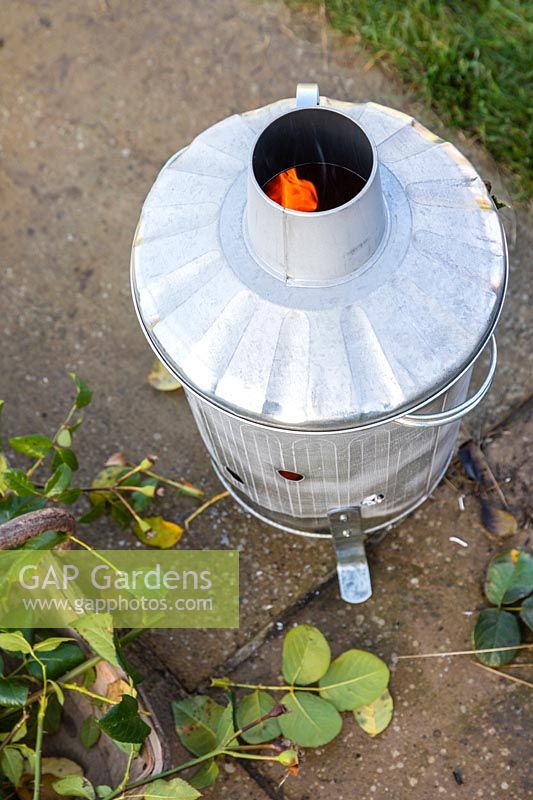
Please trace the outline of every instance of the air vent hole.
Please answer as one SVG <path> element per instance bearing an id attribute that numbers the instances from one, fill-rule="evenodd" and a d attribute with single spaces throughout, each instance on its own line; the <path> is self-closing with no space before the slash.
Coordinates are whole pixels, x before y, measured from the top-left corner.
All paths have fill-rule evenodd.
<path id="1" fill-rule="evenodd" d="M 233 470 L 227 466 L 226 465 L 226 469 L 233 479 L 242 484 L 244 484 L 244 480 Z"/>
<path id="2" fill-rule="evenodd" d="M 364 506 L 370 506 L 382 503 L 385 498 L 384 494 L 381 493 L 377 494 L 373 494 L 368 496 L 363 499 L 361 504 Z"/>
<path id="3" fill-rule="evenodd" d="M 286 480 L 297 482 L 303 480 L 304 476 L 299 473 L 283 469 L 279 469 L 278 472 L 279 475 Z"/>

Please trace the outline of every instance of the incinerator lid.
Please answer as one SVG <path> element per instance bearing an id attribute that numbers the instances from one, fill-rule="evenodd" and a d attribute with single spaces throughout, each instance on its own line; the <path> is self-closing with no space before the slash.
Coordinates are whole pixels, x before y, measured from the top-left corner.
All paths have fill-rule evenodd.
<path id="1" fill-rule="evenodd" d="M 353 428 L 391 418 L 426 403 L 466 370 L 484 347 L 496 323 L 505 291 L 507 268 L 505 241 L 500 221 L 482 179 L 458 150 L 403 113 L 374 103 L 353 104 L 322 98 L 317 106 L 303 92 L 298 101 L 290 99 L 225 119 L 207 130 L 165 164 L 145 202 L 132 249 L 132 280 L 135 306 L 147 338 L 164 364 L 190 389 L 232 413 L 270 426 L 314 430 Z M 271 178 L 310 166 L 310 176 L 320 160 L 330 185 L 351 170 L 361 184 L 313 211 L 285 209 L 265 187 Z"/>

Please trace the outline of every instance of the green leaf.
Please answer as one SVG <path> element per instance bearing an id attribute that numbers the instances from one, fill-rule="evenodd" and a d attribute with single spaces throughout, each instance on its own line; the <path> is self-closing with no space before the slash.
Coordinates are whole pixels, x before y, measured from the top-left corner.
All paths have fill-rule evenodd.
<path id="1" fill-rule="evenodd" d="M 237 724 L 239 729 L 247 726 L 271 711 L 277 703 L 271 695 L 264 691 L 256 690 L 243 698 L 238 705 L 236 715 Z M 257 744 L 271 741 L 280 735 L 280 728 L 278 718 L 272 718 L 258 724 L 243 733 L 241 737 L 245 741 L 250 744 Z"/>
<path id="2" fill-rule="evenodd" d="M 32 550 L 50 550 L 67 541 L 67 534 L 55 531 L 47 531 L 28 540 L 23 544 L 21 549 Z"/>
<path id="3" fill-rule="evenodd" d="M 93 508 L 83 515 L 78 518 L 78 523 L 83 524 L 88 524 L 93 522 L 99 518 L 105 511 L 106 505 L 107 504 L 103 501 L 93 506 Z"/>
<path id="4" fill-rule="evenodd" d="M 0 678 L 0 706 L 7 707 L 21 707 L 25 705 L 28 695 L 28 686 L 14 678 Z"/>
<path id="5" fill-rule="evenodd" d="M 59 778 L 63 778 L 67 776 L 83 776 L 83 772 L 82 767 L 75 762 L 68 758 L 60 757 L 44 757 L 42 760 L 42 773 Z"/>
<path id="6" fill-rule="evenodd" d="M 6 746 L 0 753 L 0 770 L 16 788 L 20 781 L 23 771 L 24 759 L 17 746 Z"/>
<path id="7" fill-rule="evenodd" d="M 508 604 L 513 603 L 533 592 L 533 557 L 524 551 L 513 549 L 505 552 L 493 558 L 488 568 L 485 586 L 485 592 L 489 601 L 495 605 Z"/>
<path id="8" fill-rule="evenodd" d="M 316 747 L 326 744 L 336 737 L 342 728 L 342 718 L 334 706 L 327 701 L 311 693 L 303 692 L 287 693 L 280 702 L 287 707 L 289 713 L 284 714 L 278 718 L 282 734 L 293 742 L 303 747 Z"/>
<path id="9" fill-rule="evenodd" d="M 216 734 L 217 745 L 230 749 L 236 746 L 235 731 L 233 720 L 233 706 L 231 702 L 225 708 L 217 725 Z"/>
<path id="10" fill-rule="evenodd" d="M 130 502 L 135 511 L 140 514 L 146 510 L 151 504 L 158 485 L 158 480 L 153 478 L 148 478 L 139 486 L 144 489 L 148 488 L 149 490 L 148 494 L 145 492 L 132 492 L 131 495 Z M 150 487 L 153 487 L 152 493 L 150 496 Z"/>
<path id="11" fill-rule="evenodd" d="M 65 447 L 56 447 L 54 457 L 52 461 L 52 469 L 55 470 L 62 462 L 68 465 L 72 471 L 76 471 L 79 467 L 78 461 L 76 455 L 72 449 Z"/>
<path id="12" fill-rule="evenodd" d="M 120 668 L 113 639 L 113 628 L 111 615 L 107 613 L 97 613 L 93 614 L 88 614 L 77 620 L 73 626 L 88 643 L 95 653 L 114 666 Z"/>
<path id="13" fill-rule="evenodd" d="M 72 444 L 72 436 L 70 430 L 67 428 L 62 428 L 59 432 L 56 438 L 56 441 L 59 446 L 65 448 L 70 448 Z"/>
<path id="14" fill-rule="evenodd" d="M 0 501 L 0 524 L 23 514 L 40 509 L 45 507 L 47 503 L 47 498 L 39 496 L 24 496 L 20 497 L 12 493 L 10 496 Z"/>
<path id="15" fill-rule="evenodd" d="M 339 711 L 354 710 L 364 705 L 371 703 L 384 692 L 387 687 L 390 675 L 388 667 L 382 660 L 373 654 L 363 650 L 350 649 L 333 661 L 327 673 L 319 682 L 321 697 L 332 702 Z"/>
<path id="16" fill-rule="evenodd" d="M 371 703 L 367 705 L 359 707 L 354 713 L 354 717 L 357 723 L 366 733 L 372 737 L 376 736 L 386 729 L 392 719 L 393 713 L 393 700 L 388 690 L 385 690 L 378 698 Z"/>
<path id="17" fill-rule="evenodd" d="M 5 470 L 9 468 L 8 462 L 5 456 L 0 453 L 0 496 L 4 496 L 9 488 L 4 481 L 3 475 Z"/>
<path id="18" fill-rule="evenodd" d="M 528 627 L 529 629 L 533 631 L 533 595 L 523 601 L 520 616 L 523 621 Z"/>
<path id="19" fill-rule="evenodd" d="M 34 494 L 38 495 L 39 491 L 22 470 L 13 468 L 7 468 L 3 474 L 3 479 L 5 486 L 19 496 L 30 495 Z"/>
<path id="20" fill-rule="evenodd" d="M 134 531 L 141 542 L 152 547 L 156 547 L 166 549 L 173 547 L 180 539 L 184 530 L 181 526 L 171 521 L 166 520 L 159 516 L 146 518 L 142 520 L 143 525 L 136 521 L 133 526 Z M 147 530 L 143 530 L 146 524 Z"/>
<path id="21" fill-rule="evenodd" d="M 0 633 L 0 648 L 12 652 L 21 652 L 27 654 L 31 654 L 32 650 L 31 646 L 19 631 L 11 633 L 10 632 Z"/>
<path id="22" fill-rule="evenodd" d="M 33 645 L 34 652 L 49 653 L 57 648 L 63 643 L 72 642 L 72 637 L 50 637 Z"/>
<path id="23" fill-rule="evenodd" d="M 124 694 L 119 704 L 111 708 L 98 722 L 101 728 L 113 739 L 119 742 L 142 744 L 150 732 L 150 727 L 140 718 L 138 707 L 138 703 L 136 699 L 130 695 Z"/>
<path id="24" fill-rule="evenodd" d="M 484 650 L 494 647 L 513 647 L 520 644 L 520 629 L 515 615 L 498 608 L 485 608 L 480 613 L 474 629 L 473 642 L 475 650 Z M 500 667 L 511 662 L 517 653 L 517 650 L 497 650 L 491 653 L 476 653 L 476 659 L 489 667 Z"/>
<path id="25" fill-rule="evenodd" d="M 161 779 L 155 781 L 146 788 L 142 796 L 146 800 L 195 800 L 202 795 L 189 783 L 179 778 L 175 778 L 169 781 L 165 781 Z"/>
<path id="26" fill-rule="evenodd" d="M 56 681 L 50 680 L 49 683 L 49 687 L 54 691 L 60 706 L 64 706 L 65 698 L 64 693 L 62 688 Z"/>
<path id="27" fill-rule="evenodd" d="M 183 745 L 193 754 L 199 756 L 207 754 L 216 748 L 218 742 L 217 737 L 217 728 L 225 708 L 206 696 L 195 695 L 194 697 L 172 703 L 174 718 L 178 735 Z"/>
<path id="28" fill-rule="evenodd" d="M 328 669 L 331 659 L 331 653 L 327 641 L 321 632 L 315 627 L 308 625 L 301 625 L 290 630 L 285 637 L 283 644 L 282 667 L 283 676 L 289 684 L 307 685 L 315 682 L 322 678 Z"/>
<path id="29" fill-rule="evenodd" d="M 53 442 L 48 437 L 38 434 L 23 436 L 10 438 L 9 442 L 11 446 L 15 451 L 33 458 L 44 458 L 49 453 L 53 446 Z"/>
<path id="30" fill-rule="evenodd" d="M 4 740 L 10 735 L 10 743 L 13 744 L 18 743 L 19 750 L 31 750 L 27 746 L 20 741 L 25 738 L 26 738 L 28 734 L 28 729 L 27 724 L 24 720 L 20 726 L 15 733 L 5 733 L 0 735 L 0 739 Z M 10 716 L 11 723 L 14 724 L 20 722 L 20 717 L 17 721 Z"/>
<path id="31" fill-rule="evenodd" d="M 92 392 L 84 381 L 74 373 L 69 373 L 69 375 L 74 382 L 77 390 L 76 394 L 75 405 L 78 409 L 85 407 L 91 402 L 92 396 Z"/>
<path id="32" fill-rule="evenodd" d="M 132 519 L 131 515 L 127 508 L 123 504 L 119 502 L 112 501 L 111 506 L 111 516 L 121 527 L 125 528 L 131 523 Z"/>
<path id="33" fill-rule="evenodd" d="M 48 677 L 53 680 L 58 679 L 68 671 L 82 663 L 85 659 L 85 654 L 78 644 L 68 641 L 61 643 L 49 652 L 41 652 L 38 657 L 45 665 Z M 41 678 L 41 668 L 38 662 L 30 660 L 27 666 L 28 672 L 37 678 Z"/>
<path id="34" fill-rule="evenodd" d="M 44 490 L 44 494 L 48 497 L 55 497 L 59 495 L 69 487 L 72 477 L 72 471 L 68 465 L 63 462 L 55 471 L 45 485 Z"/>
<path id="35" fill-rule="evenodd" d="M 516 617 L 512 613 L 494 608 L 487 608 L 480 612 L 473 634 L 473 645 L 476 650 L 519 645 L 521 640 L 520 631 Z M 476 653 L 476 658 L 484 664 L 491 667 L 498 667 L 510 663 L 517 653 L 516 649 L 501 651 L 497 651 L 485 653 Z"/>
<path id="36" fill-rule="evenodd" d="M 217 780 L 219 773 L 219 769 L 214 759 L 204 761 L 189 780 L 190 785 L 197 789 L 207 788 L 213 785 Z"/>
<path id="37" fill-rule="evenodd" d="M 124 670 L 131 679 L 132 683 L 136 686 L 144 680 L 144 677 L 126 657 L 118 635 L 116 631 L 114 631 L 113 636 L 117 657 L 122 669 Z"/>
<path id="38" fill-rule="evenodd" d="M 91 714 L 83 721 L 80 732 L 80 739 L 85 748 L 90 749 L 98 742 L 101 734 L 101 730 L 95 717 Z"/>
<path id="39" fill-rule="evenodd" d="M 54 498 L 56 502 L 66 505 L 70 505 L 78 500 L 82 493 L 81 489 L 73 487 L 69 488 L 62 492 Z"/>
<path id="40" fill-rule="evenodd" d="M 103 784 L 96 786 L 96 794 L 98 798 L 104 798 L 108 795 L 112 793 L 112 787 L 109 786 L 104 784 Z"/>
<path id="41" fill-rule="evenodd" d="M 114 496 L 112 492 L 108 491 L 102 491 L 114 486 L 118 483 L 120 476 L 126 474 L 128 469 L 121 466 L 109 466 L 100 471 L 91 483 L 91 487 L 94 491 L 89 492 L 89 500 L 93 506 L 97 506 L 104 502 L 113 500 Z"/>
<path id="42" fill-rule="evenodd" d="M 49 695 L 46 708 L 45 721 L 44 729 L 46 733 L 52 735 L 58 732 L 61 727 L 63 711 L 62 707 L 56 694 L 54 693 Z"/>
<path id="43" fill-rule="evenodd" d="M 69 775 L 53 783 L 52 787 L 56 793 L 62 796 L 81 798 L 85 798 L 88 800 L 95 800 L 95 791 L 91 783 L 84 777 L 77 775 Z"/>

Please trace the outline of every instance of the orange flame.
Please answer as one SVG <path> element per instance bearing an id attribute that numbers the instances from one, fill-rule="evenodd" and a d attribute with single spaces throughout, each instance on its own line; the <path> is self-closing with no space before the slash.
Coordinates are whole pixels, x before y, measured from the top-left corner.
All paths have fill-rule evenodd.
<path id="1" fill-rule="evenodd" d="M 297 175 L 296 168 L 291 168 L 284 171 L 269 181 L 265 187 L 265 191 L 269 198 L 286 208 L 298 211 L 309 212 L 317 211 L 318 205 L 318 194 L 314 184 L 311 180 L 300 179 Z"/>

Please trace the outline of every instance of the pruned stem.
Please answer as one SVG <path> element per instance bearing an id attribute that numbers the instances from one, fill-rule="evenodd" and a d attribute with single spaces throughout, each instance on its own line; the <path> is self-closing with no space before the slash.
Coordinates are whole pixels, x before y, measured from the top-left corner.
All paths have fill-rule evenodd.
<path id="1" fill-rule="evenodd" d="M 421 654 L 413 654 L 396 656 L 396 660 L 445 657 L 463 655 L 474 655 L 480 653 L 484 653 L 533 648 L 533 643 L 525 644 L 509 646 L 504 646 L 472 650 L 468 650 L 444 652 L 440 652 Z"/>
<path id="2" fill-rule="evenodd" d="M 143 470 L 144 474 L 157 480 L 165 484 L 173 487 L 185 494 L 191 496 L 201 499 L 205 494 L 203 490 L 199 489 L 191 484 L 190 486 L 184 484 L 184 483 L 175 481 L 157 474 L 150 470 Z"/>
<path id="3" fill-rule="evenodd" d="M 191 522 L 208 508 L 212 505 L 225 498 L 229 496 L 229 491 L 224 491 L 212 497 L 206 501 L 187 517 L 184 522 L 184 527 L 188 530 Z"/>
<path id="4" fill-rule="evenodd" d="M 518 684 L 526 686 L 529 688 L 533 688 L 533 683 L 508 673 L 477 662 L 472 662 L 478 667 L 494 674 L 500 677 L 503 677 L 509 680 Z"/>

